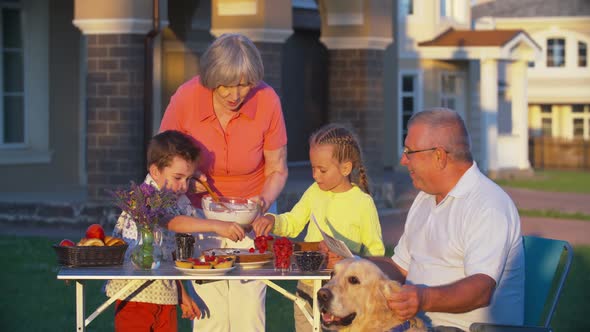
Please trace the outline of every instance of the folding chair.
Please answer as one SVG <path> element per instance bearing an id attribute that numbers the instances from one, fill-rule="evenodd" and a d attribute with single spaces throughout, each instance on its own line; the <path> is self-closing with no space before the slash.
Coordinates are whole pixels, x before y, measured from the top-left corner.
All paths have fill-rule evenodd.
<path id="1" fill-rule="evenodd" d="M 573 250 L 569 243 L 565 241 L 529 236 L 523 236 L 525 256 L 525 314 L 523 326 L 516 326 L 482 323 L 473 323 L 470 327 L 470 332 L 548 332 L 552 331 L 550 325 L 551 320 L 556 307 L 573 259 Z M 564 260 L 563 268 L 558 268 L 564 249 L 567 254 Z M 543 315 L 546 304 L 548 308 L 545 315 Z M 557 285 L 553 284 L 554 279 L 558 280 Z"/>

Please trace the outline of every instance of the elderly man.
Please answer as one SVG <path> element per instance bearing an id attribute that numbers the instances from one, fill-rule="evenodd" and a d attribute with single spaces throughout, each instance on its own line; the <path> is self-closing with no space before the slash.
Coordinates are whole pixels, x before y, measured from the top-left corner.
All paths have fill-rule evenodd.
<path id="1" fill-rule="evenodd" d="M 393 277 L 405 283 L 400 293 L 395 294 L 388 302 L 390 307 L 399 317 L 407 319 L 417 315 L 437 331 L 467 331 L 472 322 L 491 322 L 503 324 L 522 324 L 524 315 L 524 253 L 518 212 L 510 197 L 498 186 L 480 172 L 470 153 L 470 139 L 463 120 L 456 112 L 448 109 L 433 109 L 417 113 L 410 119 L 401 162 L 408 170 L 414 186 L 420 191 L 409 210 L 404 232 L 391 258 L 370 258 L 384 269 L 389 268 Z"/>

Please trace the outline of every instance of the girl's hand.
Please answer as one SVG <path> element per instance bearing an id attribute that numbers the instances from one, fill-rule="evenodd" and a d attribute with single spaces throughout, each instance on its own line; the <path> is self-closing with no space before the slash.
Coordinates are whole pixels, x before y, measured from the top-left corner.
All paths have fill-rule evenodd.
<path id="1" fill-rule="evenodd" d="M 270 231 L 274 228 L 275 220 L 274 216 L 262 216 L 258 218 L 252 223 L 252 226 L 257 237 L 262 235 L 267 236 Z"/>
<path id="2" fill-rule="evenodd" d="M 326 269 L 333 269 L 334 265 L 344 258 L 330 251 L 328 247 L 323 240 L 319 243 L 319 251 L 325 253 L 326 255 Z"/>
<path id="3" fill-rule="evenodd" d="M 216 220 L 217 224 L 216 231 L 217 234 L 233 241 L 241 241 L 245 236 L 245 232 L 243 228 L 238 224 L 234 222 L 227 222 Z"/>

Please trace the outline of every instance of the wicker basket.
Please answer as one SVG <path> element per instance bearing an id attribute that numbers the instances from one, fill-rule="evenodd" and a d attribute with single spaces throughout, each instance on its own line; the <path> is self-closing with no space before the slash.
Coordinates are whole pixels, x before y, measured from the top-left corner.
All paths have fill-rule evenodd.
<path id="1" fill-rule="evenodd" d="M 58 260 L 58 264 L 66 266 L 78 267 L 87 266 L 99 266 L 122 265 L 124 260 L 124 255 L 129 245 L 125 244 L 126 245 L 108 246 L 66 246 L 52 245 L 57 255 Z"/>

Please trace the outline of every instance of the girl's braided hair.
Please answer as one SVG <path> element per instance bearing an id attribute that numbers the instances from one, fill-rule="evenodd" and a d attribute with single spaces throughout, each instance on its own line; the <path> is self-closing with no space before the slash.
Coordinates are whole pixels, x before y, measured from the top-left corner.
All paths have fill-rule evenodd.
<path id="1" fill-rule="evenodd" d="M 350 181 L 357 184 L 365 193 L 370 194 L 369 184 L 367 172 L 362 159 L 362 153 L 359 142 L 356 136 L 352 131 L 341 125 L 337 124 L 329 124 L 322 127 L 312 134 L 309 140 L 310 147 L 315 145 L 330 144 L 334 146 L 333 158 L 340 163 L 350 161 L 352 164 L 352 170 L 349 176 Z"/>

